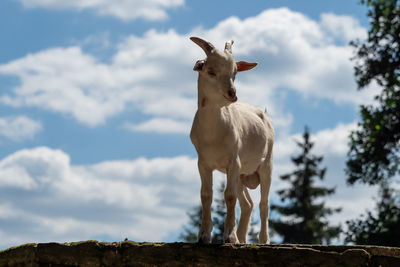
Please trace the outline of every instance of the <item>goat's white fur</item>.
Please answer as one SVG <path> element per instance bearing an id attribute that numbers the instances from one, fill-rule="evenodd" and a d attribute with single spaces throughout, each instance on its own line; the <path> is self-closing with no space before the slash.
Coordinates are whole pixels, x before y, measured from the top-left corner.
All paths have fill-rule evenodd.
<path id="1" fill-rule="evenodd" d="M 224 195 L 227 211 L 224 234 L 224 242 L 231 243 L 246 243 L 246 239 L 252 210 L 254 205 L 247 188 L 255 189 L 260 183 L 261 199 L 259 207 L 261 223 L 259 238 L 259 243 L 269 243 L 268 226 L 269 202 L 269 192 L 271 183 L 272 161 L 272 155 L 274 132 L 271 121 L 265 113 L 260 109 L 241 102 L 237 101 L 234 79 L 237 72 L 252 69 L 257 63 L 235 62 L 232 52 L 233 40 L 226 43 L 224 52 L 217 50 L 211 43 L 196 37 L 189 38 L 205 51 L 207 58 L 196 62 L 194 70 L 199 72 L 198 79 L 198 109 L 194 119 L 190 136 L 198 154 L 198 167 L 201 178 L 202 221 L 199 233 L 199 242 L 206 243 L 211 243 L 212 222 L 211 215 L 212 191 L 212 173 L 215 169 L 227 174 L 227 183 Z M 236 229 L 235 211 L 236 199 L 239 199 L 241 214 L 238 229 Z"/>

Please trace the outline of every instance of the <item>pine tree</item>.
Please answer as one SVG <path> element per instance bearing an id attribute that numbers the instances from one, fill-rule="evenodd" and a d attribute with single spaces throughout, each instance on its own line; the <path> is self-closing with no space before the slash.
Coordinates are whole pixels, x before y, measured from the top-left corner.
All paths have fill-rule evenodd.
<path id="1" fill-rule="evenodd" d="M 301 154 L 291 159 L 297 169 L 291 173 L 283 175 L 279 178 L 290 183 L 290 188 L 277 191 L 283 203 L 282 205 L 271 205 L 271 210 L 276 212 L 281 215 L 281 220 L 270 220 L 270 225 L 273 231 L 283 237 L 283 243 L 307 243 L 311 244 L 320 243 L 330 244 L 331 240 L 339 235 L 340 231 L 340 226 L 330 226 L 325 217 L 341 210 L 337 209 L 326 208 L 324 202 L 316 203 L 317 199 L 333 194 L 335 190 L 334 188 L 327 188 L 315 185 L 316 178 L 323 180 L 326 172 L 326 168 L 319 168 L 318 165 L 322 162 L 323 157 L 309 154 L 314 144 L 310 140 L 310 134 L 307 126 L 303 135 L 303 142 L 297 142 L 297 144 L 302 150 Z"/>
<path id="2" fill-rule="evenodd" d="M 376 208 L 376 215 L 369 211 L 368 210 L 367 215 L 362 215 L 360 219 L 346 221 L 348 228 L 346 235 L 345 242 L 349 243 L 349 242 L 357 244 L 372 245 L 394 246 L 399 247 L 400 245 L 400 194 L 393 189 L 391 189 L 387 183 L 382 183 L 380 190 L 380 200 L 377 204 Z"/>
<path id="3" fill-rule="evenodd" d="M 198 233 L 200 228 L 202 215 L 202 209 L 201 205 L 197 205 L 192 212 L 187 212 L 190 221 L 189 222 L 188 226 L 184 226 L 183 229 L 183 233 L 181 233 L 179 239 L 185 242 L 192 243 L 194 243 L 198 241 Z"/>
<path id="4" fill-rule="evenodd" d="M 355 75 L 359 89 L 363 89 L 373 82 L 381 88 L 380 94 L 376 95 L 374 105 L 360 105 L 361 120 L 356 130 L 351 133 L 346 172 L 348 176 L 347 183 L 352 184 L 359 182 L 380 186 L 380 199 L 377 203 L 376 215 L 369 211 L 359 219 L 346 222 L 349 229 L 346 241 L 358 244 L 393 245 L 399 246 L 400 206 L 398 192 L 389 190 L 393 186 L 389 185 L 399 179 L 400 175 L 400 0 L 361 0 L 361 3 L 367 5 L 370 24 L 367 39 L 362 41 L 357 40 L 350 43 L 356 48 L 355 61 Z"/>
<path id="5" fill-rule="evenodd" d="M 360 105 L 361 120 L 358 124 L 358 128 L 351 133 L 350 140 L 350 149 L 348 153 L 347 168 L 348 181 L 351 185 L 358 181 L 370 184 L 378 184 L 382 181 L 387 181 L 392 177 L 400 174 L 400 0 L 362 0 L 361 4 L 366 4 L 370 21 L 370 26 L 367 39 L 362 41 L 357 40 L 350 43 L 355 47 L 355 77 L 360 90 L 375 82 L 381 89 L 380 94 L 375 96 L 375 105 Z"/>

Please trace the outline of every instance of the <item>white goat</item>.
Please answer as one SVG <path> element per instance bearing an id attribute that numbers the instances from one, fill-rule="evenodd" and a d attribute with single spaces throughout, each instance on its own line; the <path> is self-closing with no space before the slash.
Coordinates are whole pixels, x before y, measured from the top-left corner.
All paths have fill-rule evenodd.
<path id="1" fill-rule="evenodd" d="M 236 92 L 234 81 L 237 72 L 249 70 L 255 67 L 258 63 L 235 62 L 232 52 L 233 40 L 226 42 L 224 52 L 217 50 L 211 43 L 196 37 L 189 38 L 202 48 L 206 54 L 207 58 L 196 62 L 193 70 L 198 71 L 198 108 L 193 123 L 190 136 L 198 154 L 198 167 L 201 178 L 202 223 L 199 233 L 199 243 L 211 243 L 212 220 L 210 211 L 212 202 L 212 173 L 215 169 L 227 174 L 227 183 L 224 195 L 227 211 L 224 234 L 224 243 L 245 243 L 252 211 L 254 204 L 246 187 L 254 189 L 260 184 L 261 197 L 260 206 L 260 213 L 261 225 L 259 237 L 259 243 L 269 243 L 268 226 L 269 203 L 268 199 L 271 182 L 272 162 L 272 155 L 274 132 L 271 121 L 261 109 L 237 101 Z M 241 214 L 238 228 L 236 232 L 235 207 L 237 198 L 239 199 Z"/>

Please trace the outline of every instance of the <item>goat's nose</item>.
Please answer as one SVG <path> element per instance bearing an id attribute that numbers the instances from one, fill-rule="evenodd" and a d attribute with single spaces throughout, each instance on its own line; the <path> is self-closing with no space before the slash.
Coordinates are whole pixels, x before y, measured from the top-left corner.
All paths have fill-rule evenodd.
<path id="1" fill-rule="evenodd" d="M 236 93 L 234 89 L 229 89 L 228 92 L 228 96 L 232 98 L 234 98 L 236 95 Z"/>
<path id="2" fill-rule="evenodd" d="M 235 102 L 237 99 L 236 95 L 236 91 L 235 88 L 232 88 L 228 90 L 228 95 L 231 101 Z"/>

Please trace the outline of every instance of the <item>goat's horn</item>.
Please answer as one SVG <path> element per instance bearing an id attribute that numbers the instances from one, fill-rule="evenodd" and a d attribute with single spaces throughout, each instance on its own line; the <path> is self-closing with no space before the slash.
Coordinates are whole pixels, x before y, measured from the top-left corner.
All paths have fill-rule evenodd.
<path id="1" fill-rule="evenodd" d="M 190 41 L 191 40 L 202 48 L 206 54 L 207 56 L 215 50 L 215 47 L 209 42 L 197 37 L 190 37 Z"/>
<path id="2" fill-rule="evenodd" d="M 232 46 L 234 42 L 234 40 L 229 40 L 231 41 L 227 41 L 225 44 L 225 51 L 231 53 L 232 55 Z"/>

